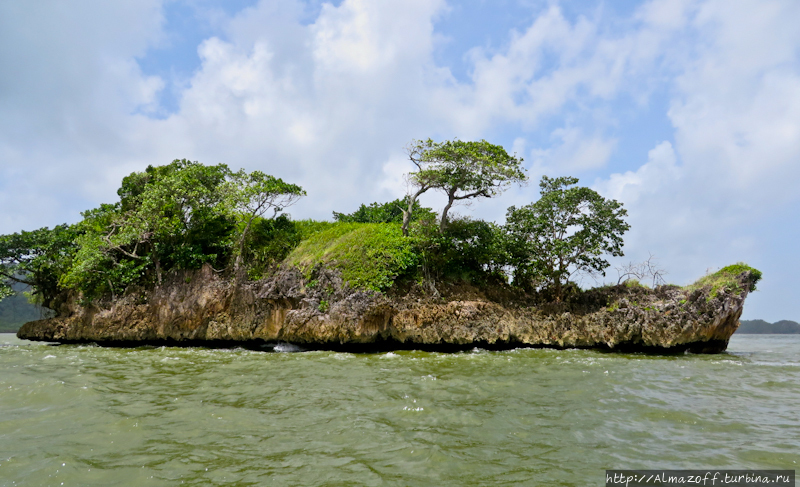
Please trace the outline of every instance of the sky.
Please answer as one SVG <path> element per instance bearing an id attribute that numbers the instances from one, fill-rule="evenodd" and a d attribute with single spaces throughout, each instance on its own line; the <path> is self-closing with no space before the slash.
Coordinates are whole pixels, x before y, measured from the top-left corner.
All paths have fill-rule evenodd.
<path id="1" fill-rule="evenodd" d="M 314 0 L 101 0 L 20 2 L 0 0 L 0 234 L 80 221 L 82 211 L 117 200 L 116 191 L 124 175 L 180 158 L 265 172 L 302 186 L 309 195 L 287 211 L 295 218 L 331 219 L 332 211 L 352 212 L 361 204 L 404 196 L 403 174 L 412 169 L 403 148 L 414 139 L 488 140 L 523 158 L 531 181 L 496 198 L 454 208 L 456 213 L 503 223 L 507 207 L 536 201 L 540 176 L 574 176 L 606 197 L 621 201 L 629 213 L 624 258 L 614 259 L 601 282 L 617 282 L 616 267 L 654 257 L 669 282 L 683 285 L 723 266 L 743 261 L 764 272 L 758 291 L 749 295 L 742 319 L 800 320 L 798 238 L 800 234 L 800 3 L 795 0 L 686 0 L 616 1 L 498 0 L 344 0 L 331 3 Z M 445 203 L 440 195 L 425 195 L 424 204 L 441 210 Z"/>

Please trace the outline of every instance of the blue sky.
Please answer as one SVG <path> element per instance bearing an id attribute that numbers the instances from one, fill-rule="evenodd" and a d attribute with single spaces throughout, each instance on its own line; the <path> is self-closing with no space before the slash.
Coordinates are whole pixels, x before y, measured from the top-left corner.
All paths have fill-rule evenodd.
<path id="1" fill-rule="evenodd" d="M 457 208 L 457 212 L 502 222 L 507 207 L 536 200 L 540 175 L 569 175 L 626 205 L 632 229 L 626 237 L 626 256 L 614 266 L 655 255 L 670 281 L 684 285 L 710 270 L 743 260 L 765 271 L 760 290 L 749 297 L 743 318 L 800 319 L 800 299 L 795 298 L 800 265 L 794 251 L 798 237 L 800 154 L 800 4 L 793 0 L 520 1 L 510 0 L 458 2 L 441 0 L 237 1 L 188 0 L 88 1 L 70 4 L 53 2 L 3 2 L 0 10 L 0 234 L 79 220 L 81 211 L 116 199 L 115 191 L 123 175 L 179 158 L 261 170 L 302 185 L 310 195 L 291 209 L 294 218 L 329 218 L 332 211 L 353 211 L 360 203 L 393 199 L 405 193 L 401 177 L 409 168 L 402 148 L 414 138 L 487 139 L 523 156 L 532 181 L 527 187 L 512 189 L 497 199 Z M 439 209 L 444 203 L 432 195 L 424 202 Z M 612 266 L 605 281 L 617 277 Z"/>

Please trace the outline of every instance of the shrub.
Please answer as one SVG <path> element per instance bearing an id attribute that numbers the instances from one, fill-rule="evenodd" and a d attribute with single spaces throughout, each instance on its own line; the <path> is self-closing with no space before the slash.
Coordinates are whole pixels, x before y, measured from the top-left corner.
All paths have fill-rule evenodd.
<path id="1" fill-rule="evenodd" d="M 301 241 L 301 231 L 296 223 L 292 221 L 285 215 L 281 215 L 273 219 L 256 218 L 251 225 L 243 249 L 243 260 L 246 264 L 248 277 L 255 279 L 261 278 L 268 269 L 281 262 Z"/>
<path id="2" fill-rule="evenodd" d="M 372 203 L 369 205 L 362 204 L 356 211 L 350 214 L 345 214 L 333 211 L 334 218 L 337 222 L 350 223 L 402 223 L 403 219 L 403 212 L 407 207 L 407 202 L 404 198 L 384 203 Z M 416 221 L 426 217 L 436 217 L 432 209 L 420 205 L 418 201 L 414 201 L 411 219 Z"/>
<path id="3" fill-rule="evenodd" d="M 479 281 L 491 276 L 501 276 L 506 281 L 502 271 L 509 261 L 504 231 L 494 223 L 463 217 L 451 219 L 443 232 L 440 232 L 438 223 L 431 218 L 423 220 L 412 226 L 412 235 L 416 247 L 422 258 L 423 270 L 427 277 L 437 280 L 460 280 Z"/>
<path id="4" fill-rule="evenodd" d="M 319 221 L 308 219 L 306 220 L 300 220 L 294 221 L 295 227 L 297 230 L 301 240 L 306 240 L 314 234 L 332 228 L 338 224 L 334 222 L 324 221 Z"/>
<path id="5" fill-rule="evenodd" d="M 629 279 L 623 282 L 623 284 L 628 288 L 642 288 L 649 289 L 649 286 L 640 282 L 638 279 Z"/>

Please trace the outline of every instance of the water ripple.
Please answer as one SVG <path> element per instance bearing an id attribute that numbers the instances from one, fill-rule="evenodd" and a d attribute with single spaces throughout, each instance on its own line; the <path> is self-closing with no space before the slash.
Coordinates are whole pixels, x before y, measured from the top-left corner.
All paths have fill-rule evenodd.
<path id="1" fill-rule="evenodd" d="M 605 468 L 797 468 L 800 449 L 800 417 L 795 413 L 800 397 L 800 340 L 792 337 L 734 337 L 729 354 L 710 356 L 687 355 L 664 357 L 576 350 L 521 349 L 501 352 L 475 350 L 452 354 L 404 351 L 376 354 L 353 354 L 333 352 L 267 353 L 238 349 L 182 349 L 163 347 L 114 349 L 91 346 L 49 346 L 0 337 L 0 485 L 284 485 L 599 485 Z"/>

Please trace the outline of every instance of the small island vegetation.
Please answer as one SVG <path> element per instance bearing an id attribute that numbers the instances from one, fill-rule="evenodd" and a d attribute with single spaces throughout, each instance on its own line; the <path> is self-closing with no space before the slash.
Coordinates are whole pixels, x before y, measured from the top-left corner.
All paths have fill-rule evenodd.
<path id="1" fill-rule="evenodd" d="M 496 196 L 513 184 L 524 184 L 527 180 L 521 159 L 488 141 L 412 141 L 407 153 L 416 170 L 407 174 L 409 191 L 406 197 L 389 202 L 364 204 L 351 213 L 333 212 L 333 221 L 293 220 L 285 210 L 307 194 L 300 186 L 260 172 L 233 171 L 224 164 L 209 166 L 183 159 L 130 174 L 120 183 L 119 201 L 83 212 L 81 222 L 0 236 L 0 298 L 13 295 L 21 285 L 30 287 L 30 297 L 38 304 L 63 315 L 69 302 L 84 305 L 109 303 L 123 296 L 142 295 L 162 284 L 170 273 L 209 267 L 219 276 L 236 281 L 254 281 L 274 275 L 282 269 L 297 268 L 311 287 L 316 275 L 322 268 L 339 272 L 345 286 L 353 290 L 396 295 L 413 292 L 435 298 L 448 289 L 469 287 L 513 299 L 520 303 L 559 306 L 589 302 L 610 307 L 621 289 L 645 288 L 634 279 L 591 290 L 582 290 L 574 281 L 580 274 L 603 275 L 610 265 L 606 257 L 623 255 L 623 235 L 629 230 L 623 205 L 579 184 L 576 177 L 542 177 L 539 199 L 525 206 L 508 208 L 505 225 L 451 214 L 454 203 Z M 736 277 L 746 270 L 752 273 L 750 292 L 762 274 L 742 263 L 722 269 L 687 288 L 712 287 L 712 293 L 741 286 Z M 419 205 L 418 196 L 428 191 L 439 191 L 447 197 L 446 205 L 438 211 Z"/>

